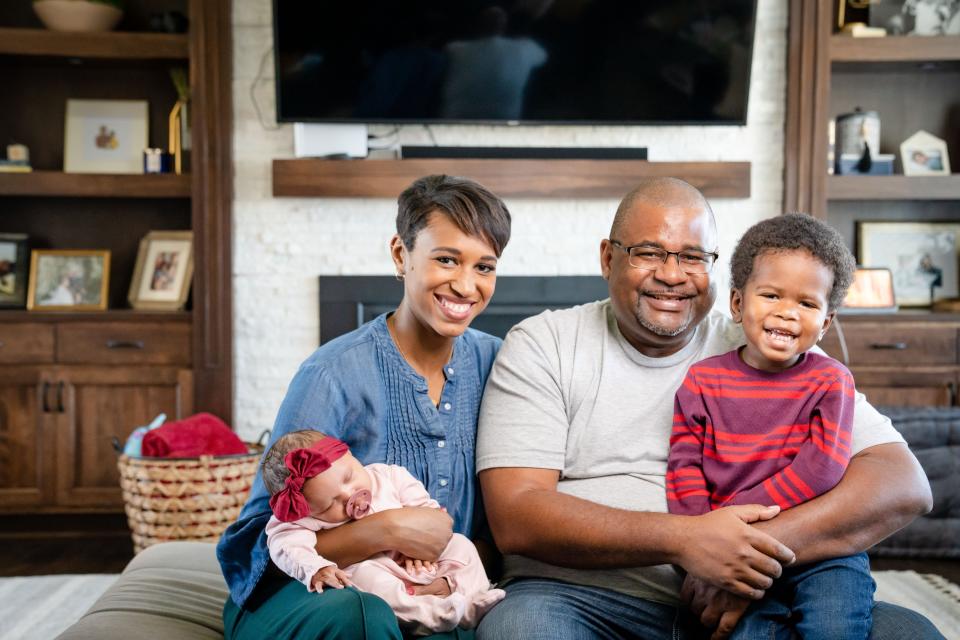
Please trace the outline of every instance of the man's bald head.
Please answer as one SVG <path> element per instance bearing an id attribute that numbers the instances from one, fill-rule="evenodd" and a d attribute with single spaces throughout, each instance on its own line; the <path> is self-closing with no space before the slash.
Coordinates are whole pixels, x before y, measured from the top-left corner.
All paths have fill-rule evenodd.
<path id="1" fill-rule="evenodd" d="M 618 238 L 626 220 L 638 204 L 650 205 L 659 208 L 669 208 L 702 209 L 708 214 L 711 235 L 716 238 L 716 221 L 711 207 L 700 191 L 685 181 L 676 178 L 664 177 L 644 179 L 622 199 L 614 218 L 610 232 L 609 238 Z"/>

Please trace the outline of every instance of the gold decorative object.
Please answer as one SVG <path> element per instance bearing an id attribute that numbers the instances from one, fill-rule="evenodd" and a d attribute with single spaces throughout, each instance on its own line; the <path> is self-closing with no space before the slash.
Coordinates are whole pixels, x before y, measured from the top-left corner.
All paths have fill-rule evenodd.
<path id="1" fill-rule="evenodd" d="M 173 159 L 175 174 L 180 175 L 182 172 L 182 146 L 181 133 L 183 109 L 185 104 L 185 100 L 178 100 L 174 106 L 170 113 L 168 122 L 169 130 L 168 151 Z"/>

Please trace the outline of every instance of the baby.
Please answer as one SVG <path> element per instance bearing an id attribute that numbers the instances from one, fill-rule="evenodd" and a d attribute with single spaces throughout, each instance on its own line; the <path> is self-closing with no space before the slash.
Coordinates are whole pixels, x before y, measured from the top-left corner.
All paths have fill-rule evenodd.
<path id="1" fill-rule="evenodd" d="M 341 569 L 318 554 L 315 548 L 317 531 L 332 528 L 383 510 L 407 507 L 441 507 L 429 495 L 424 486 L 403 467 L 383 464 L 361 465 L 342 441 L 313 430 L 290 432 L 278 440 L 267 453 L 262 464 L 262 477 L 271 496 L 270 503 L 273 514 L 266 527 L 268 549 L 272 560 L 281 570 L 304 584 L 308 590 L 320 592 L 325 585 L 337 588 L 352 586 L 376 594 L 389 604 L 404 627 L 418 635 L 449 631 L 456 627 L 473 628 L 490 608 L 505 596 L 504 590 L 492 589 L 476 550 L 469 539 L 455 533 L 436 563 L 409 559 L 396 552 L 379 554 L 369 559 Z M 440 578 L 446 581 L 450 591 L 449 596 L 413 595 L 412 585 L 427 585 Z"/>
<path id="2" fill-rule="evenodd" d="M 829 327 L 851 283 L 855 264 L 839 233 L 808 215 L 791 214 L 765 220 L 750 228 L 737 245 L 732 260 L 731 310 L 734 321 L 742 324 L 746 342 L 743 348 L 693 364 L 676 395 L 673 428 L 666 480 L 669 512 L 695 516 L 727 505 L 755 503 L 789 509 L 829 491 L 842 478 L 850 457 L 855 386 L 851 375 L 844 365 L 822 354 L 810 352 Z M 870 633 L 874 587 L 865 553 L 787 569 L 760 601 L 752 604 L 733 632 L 731 640 L 798 635 L 803 638 L 866 639 Z"/>

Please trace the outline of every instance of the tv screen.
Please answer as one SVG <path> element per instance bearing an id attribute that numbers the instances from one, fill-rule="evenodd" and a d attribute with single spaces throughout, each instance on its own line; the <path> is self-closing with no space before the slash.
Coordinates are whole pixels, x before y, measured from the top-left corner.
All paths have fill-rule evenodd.
<path id="1" fill-rule="evenodd" d="M 367 0 L 334 1 L 274 0 L 278 121 L 287 122 L 437 123 L 466 122 L 569 124 L 741 124 L 745 123 L 754 32 L 755 0 Z"/>

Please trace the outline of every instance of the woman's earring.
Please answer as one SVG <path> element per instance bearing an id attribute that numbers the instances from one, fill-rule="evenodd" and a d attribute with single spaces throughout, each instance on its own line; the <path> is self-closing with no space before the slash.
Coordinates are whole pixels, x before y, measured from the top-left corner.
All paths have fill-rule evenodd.
<path id="1" fill-rule="evenodd" d="M 403 271 L 398 270 L 395 275 L 396 280 L 403 283 L 405 275 Z"/>

